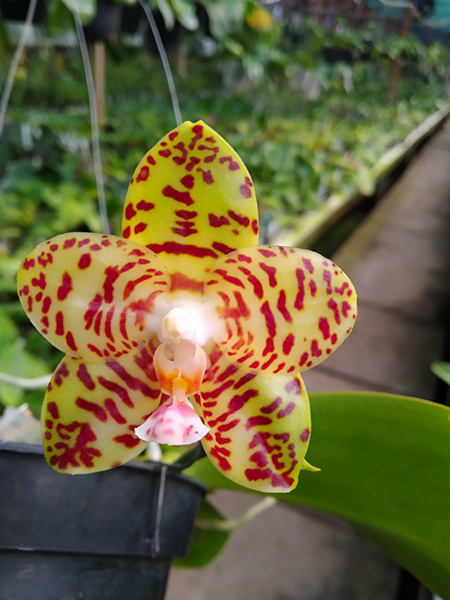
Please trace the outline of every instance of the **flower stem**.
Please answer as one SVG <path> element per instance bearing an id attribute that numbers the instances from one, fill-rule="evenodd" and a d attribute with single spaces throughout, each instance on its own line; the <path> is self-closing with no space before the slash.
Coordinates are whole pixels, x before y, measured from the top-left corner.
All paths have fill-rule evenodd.
<path id="1" fill-rule="evenodd" d="M 28 390 L 43 388 L 47 387 L 52 375 L 44 375 L 40 377 L 32 378 L 28 378 L 18 377 L 5 373 L 0 372 L 0 383 L 4 383 L 12 385 Z"/>
<path id="2" fill-rule="evenodd" d="M 277 500 L 273 497 L 267 497 L 253 505 L 239 517 L 235 519 L 217 520 L 219 519 L 198 519 L 196 522 L 196 526 L 202 529 L 217 531 L 231 531 L 250 521 L 276 504 Z"/>

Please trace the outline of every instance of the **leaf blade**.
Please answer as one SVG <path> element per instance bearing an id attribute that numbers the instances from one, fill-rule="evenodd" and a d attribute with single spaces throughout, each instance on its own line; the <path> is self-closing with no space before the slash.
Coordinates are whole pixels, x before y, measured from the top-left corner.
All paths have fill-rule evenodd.
<path id="1" fill-rule="evenodd" d="M 307 460 L 321 468 L 321 473 L 305 473 L 295 491 L 282 496 L 281 500 L 295 504 L 311 506 L 344 518 L 440 596 L 444 598 L 450 596 L 450 521 L 448 508 L 450 504 L 450 408 L 418 399 L 385 394 L 352 392 L 352 393 L 311 394 L 311 406 L 314 431 Z M 199 477 L 207 486 L 233 488 L 204 464 L 195 467 L 189 474 Z"/>

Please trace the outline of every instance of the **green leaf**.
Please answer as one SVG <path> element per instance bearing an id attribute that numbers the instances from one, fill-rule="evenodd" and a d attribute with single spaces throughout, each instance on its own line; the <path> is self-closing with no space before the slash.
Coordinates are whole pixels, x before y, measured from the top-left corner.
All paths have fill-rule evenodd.
<path id="1" fill-rule="evenodd" d="M 390 556 L 441 597 L 450 597 L 450 442 L 450 408 L 414 398 L 374 393 L 329 393 L 311 395 L 313 432 L 307 460 L 322 470 L 318 473 L 303 472 L 297 489 L 288 494 L 277 496 L 279 500 L 314 507 L 346 519 L 359 531 L 377 544 Z M 187 473 L 198 478 L 211 489 L 221 488 L 240 489 L 236 485 L 226 479 L 205 459 L 192 466 Z"/>
<path id="2" fill-rule="evenodd" d="M 96 0 L 62 0 L 69 10 L 74 12 L 78 12 L 84 23 L 85 22 L 94 17 L 96 13 Z"/>
<path id="3" fill-rule="evenodd" d="M 12 319 L 8 315 L 4 310 L 2 306 L 0 306 L 0 347 L 4 347 L 7 342 L 12 342 L 16 338 L 18 334 L 18 330 Z"/>
<path id="4" fill-rule="evenodd" d="M 183 27 L 190 31 L 193 31 L 198 28 L 199 24 L 195 9 L 195 5 L 191 2 L 187 0 L 172 0 L 172 5 L 177 19 Z"/>
<path id="5" fill-rule="evenodd" d="M 156 0 L 156 4 L 163 18 L 165 26 L 168 30 L 172 30 L 175 24 L 175 18 L 174 11 L 169 1 L 170 0 Z"/>
<path id="6" fill-rule="evenodd" d="M 233 30 L 243 23 L 245 6 L 245 0 L 228 0 L 224 2 L 220 0 L 205 0 L 204 5 L 210 20 L 210 27 L 213 34 L 217 39 L 223 38 Z"/>
<path id="7" fill-rule="evenodd" d="M 431 368 L 432 372 L 438 377 L 443 380 L 446 384 L 450 386 L 450 362 L 439 361 L 432 363 Z"/>
<path id="8" fill-rule="evenodd" d="M 367 196 L 371 196 L 375 192 L 376 188 L 376 182 L 370 171 L 367 167 L 362 166 L 358 169 L 356 177 L 356 181 L 358 188 L 361 192 Z"/>
<path id="9" fill-rule="evenodd" d="M 230 531 L 222 531 L 212 528 L 206 526 L 208 521 L 214 522 L 226 522 L 226 518 L 209 502 L 203 498 L 197 518 L 202 525 L 201 527 L 196 524 L 187 555 L 182 559 L 175 559 L 174 566 L 185 568 L 199 568 L 204 566 L 216 557 L 223 547 L 230 536 Z"/>
<path id="10" fill-rule="evenodd" d="M 117 3 L 130 6 L 136 4 L 137 2 L 137 0 L 116 0 Z"/>
<path id="11" fill-rule="evenodd" d="M 29 378 L 37 377 L 45 374 L 49 371 L 46 363 L 25 350 L 23 346 L 23 340 L 17 338 L 0 347 L 0 363 L 2 372 L 18 377 Z M 17 386 L 4 383 L 0 383 L 0 404 L 13 406 L 17 406 L 23 401 L 24 395 L 24 390 Z M 41 390 L 41 394 L 43 397 L 43 391 Z"/>

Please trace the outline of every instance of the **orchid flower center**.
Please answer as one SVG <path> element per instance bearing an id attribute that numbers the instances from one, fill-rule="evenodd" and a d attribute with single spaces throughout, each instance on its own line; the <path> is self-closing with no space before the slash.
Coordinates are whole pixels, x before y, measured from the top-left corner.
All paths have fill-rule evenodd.
<path id="1" fill-rule="evenodd" d="M 136 435 L 144 440 L 175 445 L 188 444 L 198 441 L 209 431 L 195 412 L 188 396 L 199 391 L 206 368 L 206 354 L 198 342 L 206 342 L 200 314 L 193 309 L 176 307 L 170 310 L 163 318 L 159 337 L 162 343 L 156 349 L 153 360 L 155 370 L 161 390 L 169 398 L 141 426 L 135 429 Z"/>

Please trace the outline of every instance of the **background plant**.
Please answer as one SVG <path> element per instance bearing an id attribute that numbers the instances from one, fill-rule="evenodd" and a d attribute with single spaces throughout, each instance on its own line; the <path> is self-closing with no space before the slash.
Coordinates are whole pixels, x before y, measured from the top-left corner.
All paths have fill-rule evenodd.
<path id="1" fill-rule="evenodd" d="M 190 19 L 190 26 L 198 28 L 196 35 L 186 29 L 175 54 L 188 56 L 187 72 L 176 75 L 183 115 L 220 124 L 220 130 L 241 153 L 254 178 L 261 207 L 263 231 L 266 237 L 302 213 L 315 209 L 335 192 L 350 193 L 365 185 L 368 169 L 384 151 L 398 142 L 443 102 L 439 95 L 448 54 L 447 49 L 437 44 L 426 46 L 415 39 L 383 41 L 375 26 L 358 35 L 343 22 L 332 32 L 306 21 L 296 28 L 276 21 L 253 1 L 224 3 L 207 1 L 202 4 L 216 25 L 205 32 L 198 19 Z M 99 231 L 101 227 L 97 206 L 97 195 L 89 142 L 90 130 L 86 87 L 80 54 L 75 48 L 43 45 L 30 52 L 17 73 L 0 150 L 0 209 L 2 213 L 0 257 L 0 289 L 2 328 L 2 370 L 29 377 L 49 372 L 58 359 L 27 327 L 16 302 L 14 276 L 23 257 L 38 241 L 68 230 Z M 142 152 L 174 125 L 160 64 L 152 54 L 127 46 L 120 40 L 108 50 L 106 75 L 107 125 L 101 133 L 102 162 L 108 211 L 113 232 L 119 232 L 122 204 L 130 175 Z M 387 68 L 400 51 L 405 54 L 407 62 L 395 102 L 388 106 L 380 103 L 385 83 L 378 70 Z M 177 19 L 185 24 L 193 13 L 193 2 L 154 1 L 152 6 L 160 10 L 168 27 L 174 27 Z M 0 397 L 3 404 L 18 404 L 25 399 L 37 408 L 42 391 L 27 392 L 1 384 Z M 70 3 L 56 0 L 50 6 L 49 34 L 58 23 L 59 31 L 68 25 Z M 84 16 L 92 15 L 92 0 L 78 0 Z M 209 36 L 213 43 L 212 52 L 206 56 L 200 41 Z M 12 47 L 3 51 L 6 60 L 12 51 Z M 230 82 L 229 73 L 237 75 Z"/>
<path id="2" fill-rule="evenodd" d="M 387 39 L 373 25 L 357 35 L 342 21 L 332 32 L 305 21 L 296 26 L 253 16 L 258 7 L 255 2 L 202 2 L 211 23 L 206 28 L 193 10 L 193 2 L 155 1 L 150 5 L 160 11 L 167 28 L 186 27 L 177 47 L 172 49 L 174 62 L 179 61 L 177 83 L 184 118 L 201 118 L 213 125 L 238 149 L 254 178 L 261 209 L 265 237 L 299 216 L 320 206 L 334 192 L 350 193 L 366 185 L 367 170 L 386 150 L 402 140 L 423 119 L 445 103 L 442 86 L 449 50 L 439 44 L 425 45 L 413 37 Z M 89 110 L 81 60 L 77 48 L 44 45 L 30 52 L 18 70 L 0 150 L 0 350 L 0 369 L 18 377 L 38 377 L 52 371 L 61 357 L 27 323 L 15 297 L 15 274 L 22 258 L 40 241 L 69 230 L 101 230 L 90 146 Z M 353 476 L 369 490 L 378 477 L 376 460 L 367 471 L 366 455 L 361 454 L 361 471 L 356 476 L 345 469 L 355 463 L 351 453 L 373 429 L 353 428 L 342 442 L 342 462 L 334 463 L 326 441 L 330 411 L 341 406 L 334 418 L 345 421 L 361 403 L 352 397 L 345 408 L 331 397 L 314 399 L 316 432 L 312 448 L 317 464 L 338 468 L 346 491 L 337 499 L 332 480 L 307 474 L 300 490 L 290 501 L 317 506 L 346 518 L 397 558 L 408 556 L 407 568 L 416 568 L 431 586 L 433 573 L 440 575 L 436 589 L 443 590 L 449 579 L 447 522 L 443 510 L 433 542 L 418 536 L 432 529 L 435 512 L 392 516 L 367 503 L 364 514 L 351 505 Z M 109 216 L 113 233 L 119 232 L 123 200 L 130 175 L 143 152 L 175 125 L 159 63 L 151 53 L 129 47 L 121 40 L 107 49 L 107 124 L 101 134 L 102 159 Z M 391 457 L 386 486 L 377 487 L 398 502 L 412 485 L 418 496 L 426 489 L 433 497 L 448 498 L 445 475 L 448 441 L 441 426 L 441 406 L 430 414 L 428 405 L 403 399 L 377 398 L 374 414 Z M 425 489 L 422 479 L 408 482 L 409 488 L 389 485 L 412 466 L 395 440 L 396 414 L 404 420 L 406 412 L 411 433 L 404 448 L 417 449 L 424 436 L 413 424 L 427 422 L 429 445 L 429 463 L 421 463 L 427 478 Z M 43 395 L 42 389 L 30 390 L 0 382 L 0 401 L 4 407 L 28 402 L 37 415 Z M 395 101 L 387 107 L 382 100 L 390 64 L 401 55 L 405 65 Z M 55 0 L 47 27 L 51 36 L 73 26 L 67 6 Z M 228 536 L 226 527 L 219 538 L 207 528 L 200 532 L 204 539 L 193 556 L 199 565 L 199 547 L 207 550 L 201 561 L 208 561 Z M 192 472 L 214 488 L 224 486 L 200 462 Z M 207 520 L 223 520 L 214 508 L 205 505 L 201 516 Z M 7 63 L 13 48 L 5 44 L 1 54 Z M 94 2 L 83 0 L 88 19 Z M 319 499 L 330 498 L 331 507 Z M 0 74 L 1 88 L 6 74 Z M 362 423 L 366 415 L 358 413 Z"/>

